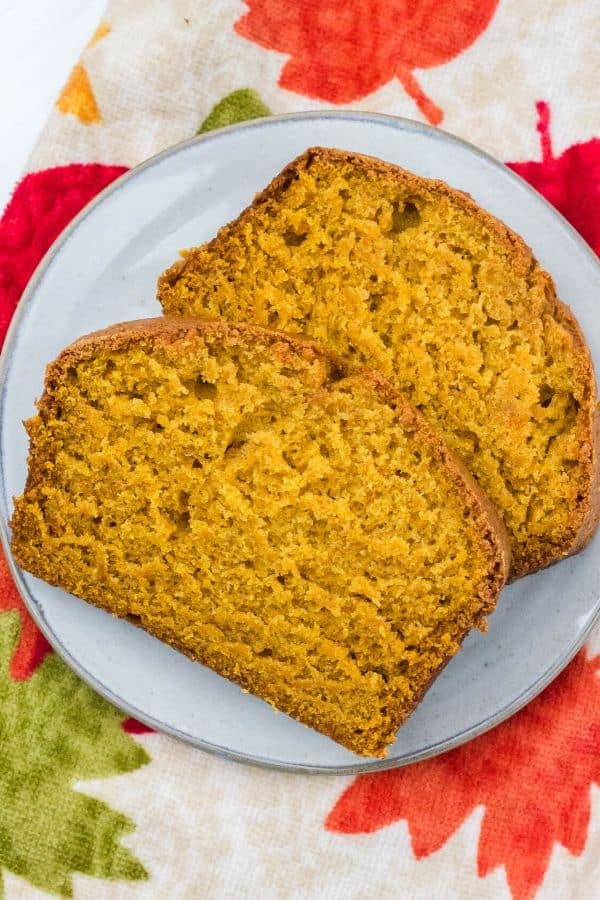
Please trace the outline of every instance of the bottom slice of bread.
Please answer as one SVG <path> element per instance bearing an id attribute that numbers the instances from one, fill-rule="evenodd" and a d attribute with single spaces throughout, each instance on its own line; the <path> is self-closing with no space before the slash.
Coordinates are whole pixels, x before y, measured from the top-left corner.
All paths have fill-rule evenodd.
<path id="1" fill-rule="evenodd" d="M 26 423 L 30 438 L 29 474 L 24 494 L 14 502 L 12 550 L 18 563 L 31 573 L 130 621 L 360 755 L 381 756 L 442 666 L 456 653 L 466 633 L 492 611 L 508 570 L 508 544 L 503 528 L 482 492 L 417 412 L 375 372 L 356 370 L 310 342 L 251 327 L 201 320 L 162 318 L 118 326 L 78 340 L 49 367 L 38 415 Z"/>

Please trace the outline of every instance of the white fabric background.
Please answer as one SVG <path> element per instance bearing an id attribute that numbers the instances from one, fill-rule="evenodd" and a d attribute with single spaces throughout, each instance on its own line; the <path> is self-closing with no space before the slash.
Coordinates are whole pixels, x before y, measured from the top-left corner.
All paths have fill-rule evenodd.
<path id="1" fill-rule="evenodd" d="M 0 0 L 0 211 L 5 206 L 35 142 L 72 67 L 95 28 L 105 6 L 105 0 Z"/>

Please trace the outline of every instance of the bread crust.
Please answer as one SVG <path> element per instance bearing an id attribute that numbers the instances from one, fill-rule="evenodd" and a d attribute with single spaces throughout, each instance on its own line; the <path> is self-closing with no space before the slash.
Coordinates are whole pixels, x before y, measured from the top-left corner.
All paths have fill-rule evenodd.
<path id="1" fill-rule="evenodd" d="M 531 250 L 521 237 L 477 204 L 467 193 L 451 187 L 441 180 L 423 178 L 392 164 L 373 157 L 333 148 L 312 147 L 288 164 L 235 220 L 221 228 L 215 238 L 201 248 L 218 252 L 221 245 L 254 213 L 255 209 L 271 200 L 317 160 L 361 165 L 367 174 L 383 174 L 396 180 L 402 187 L 416 190 L 425 187 L 430 191 L 449 198 L 485 225 L 510 252 L 516 270 L 524 276 L 538 275 L 542 277 L 550 313 L 559 324 L 566 328 L 572 338 L 579 367 L 579 374 L 585 387 L 585 395 L 578 414 L 582 472 L 584 489 L 571 514 L 571 539 L 555 552 L 549 545 L 542 555 L 534 550 L 523 556 L 520 566 L 513 564 L 509 579 L 511 581 L 545 568 L 582 550 L 590 541 L 600 521 L 600 419 L 595 374 L 590 352 L 578 322 L 569 306 L 558 298 L 553 280 L 538 264 Z M 184 272 L 193 255 L 193 249 L 189 255 L 176 262 L 159 277 L 156 296 L 160 302 Z"/>
<path id="2" fill-rule="evenodd" d="M 490 562 L 488 575 L 477 589 L 481 604 L 478 620 L 469 620 L 459 638 L 460 643 L 473 627 L 481 626 L 484 617 L 493 611 L 500 591 L 506 580 L 510 567 L 510 553 L 508 535 L 493 506 L 469 473 L 420 413 L 411 406 L 407 399 L 375 371 L 355 366 L 311 340 L 268 330 L 256 325 L 237 325 L 220 320 L 162 316 L 158 318 L 122 323 L 82 337 L 64 350 L 56 360 L 48 366 L 44 393 L 37 405 L 42 419 L 53 412 L 53 389 L 65 380 L 69 368 L 103 351 L 119 351 L 144 338 L 166 344 L 193 334 L 213 335 L 231 346 L 252 341 L 276 347 L 278 353 L 309 355 L 323 360 L 327 366 L 327 384 L 347 376 L 361 377 L 374 388 L 380 398 L 393 409 L 401 427 L 414 431 L 420 440 L 431 447 L 434 458 L 444 466 L 457 490 L 463 494 L 467 506 L 488 548 Z M 264 696 L 250 674 L 227 671 L 215 658 L 190 654 L 189 650 L 171 634 L 148 628 L 149 632 L 199 662 L 205 664 L 247 690 Z M 27 568 L 27 534 L 20 529 L 20 517 L 17 509 L 11 522 L 13 531 L 11 548 L 17 563 Z M 325 729 L 309 715 L 298 716 L 295 710 L 278 703 L 279 708 L 341 743 L 354 752 L 362 752 L 340 734 Z M 39 462 L 31 458 L 25 494 L 44 477 Z M 429 686 L 427 685 L 408 711 L 398 709 L 395 725 L 396 730 L 414 709 Z M 100 608 L 107 609 L 99 596 L 84 599 Z M 385 756 L 386 743 L 381 743 L 374 755 Z M 449 660 L 451 656 L 440 666 L 440 671 Z"/>

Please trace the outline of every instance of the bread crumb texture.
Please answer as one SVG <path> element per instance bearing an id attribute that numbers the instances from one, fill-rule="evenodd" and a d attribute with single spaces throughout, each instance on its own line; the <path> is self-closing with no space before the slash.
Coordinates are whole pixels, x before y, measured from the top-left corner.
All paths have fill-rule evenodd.
<path id="1" fill-rule="evenodd" d="M 407 395 L 443 433 L 502 514 L 511 536 L 514 578 L 548 564 L 581 547 L 592 533 L 594 378 L 587 347 L 569 310 L 557 301 L 550 277 L 540 269 L 522 240 L 480 209 L 465 195 L 380 162 L 318 148 L 291 164 L 237 221 L 224 228 L 214 242 L 191 251 L 159 280 L 159 298 L 166 312 L 216 315 L 312 336 L 349 358 L 374 366 Z"/>
<path id="2" fill-rule="evenodd" d="M 459 648 L 463 635 L 492 609 L 505 575 L 500 536 L 476 488 L 470 487 L 421 418 L 376 375 L 355 374 L 315 347 L 278 336 L 214 323 L 169 325 L 165 318 L 139 328 L 104 332 L 73 345 L 50 367 L 38 415 L 26 423 L 30 438 L 30 473 L 24 495 L 15 501 L 12 550 L 22 568 L 134 623 L 360 754 L 380 756 L 439 669 Z"/>

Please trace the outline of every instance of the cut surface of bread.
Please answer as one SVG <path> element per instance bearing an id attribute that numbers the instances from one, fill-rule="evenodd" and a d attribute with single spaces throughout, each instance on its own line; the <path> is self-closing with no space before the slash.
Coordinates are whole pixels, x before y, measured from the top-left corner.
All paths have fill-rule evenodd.
<path id="1" fill-rule="evenodd" d="M 248 326 L 164 317 L 120 326 L 80 339 L 49 366 L 38 415 L 26 423 L 30 438 L 29 474 L 24 494 L 14 502 L 12 549 L 17 562 L 31 573 L 138 625 L 358 754 L 381 756 L 442 666 L 456 653 L 465 634 L 492 610 L 507 573 L 508 547 L 504 529 L 480 489 L 417 412 L 377 374 L 354 368 L 311 343 Z"/>
<path id="2" fill-rule="evenodd" d="M 595 381 L 589 353 L 574 316 L 557 298 L 551 278 L 540 268 L 521 239 L 473 203 L 466 195 L 383 162 L 340 151 L 314 148 L 289 165 L 236 221 L 223 228 L 211 243 L 189 251 L 159 279 L 158 297 L 166 313 L 220 316 L 232 321 L 245 320 L 318 339 L 352 360 L 374 366 L 397 387 L 437 426 L 501 512 L 511 539 L 514 578 L 544 567 L 584 547 L 598 522 L 598 464 Z"/>

